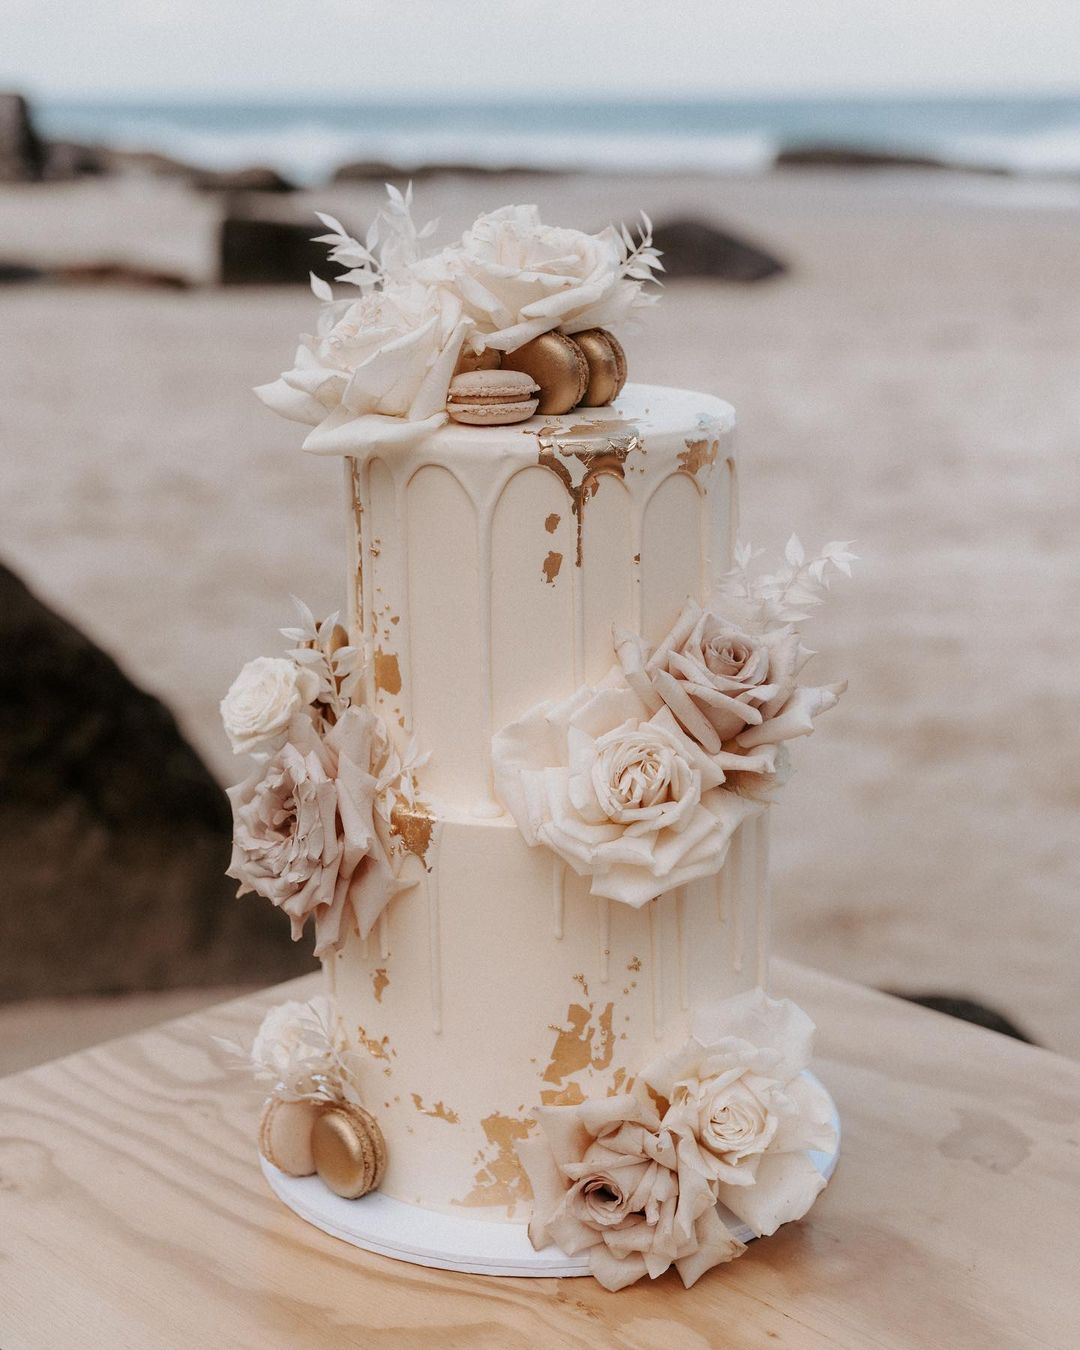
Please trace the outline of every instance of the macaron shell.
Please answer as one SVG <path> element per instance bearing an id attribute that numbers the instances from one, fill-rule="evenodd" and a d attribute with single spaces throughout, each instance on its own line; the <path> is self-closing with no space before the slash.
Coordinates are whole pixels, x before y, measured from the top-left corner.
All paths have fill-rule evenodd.
<path id="1" fill-rule="evenodd" d="M 324 1108 L 314 1102 L 304 1101 L 294 1102 L 272 1097 L 263 1108 L 259 1131 L 259 1151 L 270 1163 L 281 1171 L 293 1176 L 307 1176 L 316 1172 L 312 1147 L 312 1131 L 316 1120 Z"/>
<path id="2" fill-rule="evenodd" d="M 624 349 L 618 339 L 609 331 L 605 329 L 597 330 L 603 333 L 614 354 L 617 368 L 617 386 L 614 397 L 618 397 L 626 383 L 628 374 L 626 357 Z"/>
<path id="3" fill-rule="evenodd" d="M 538 387 L 530 376 L 524 372 L 500 369 L 494 370 L 465 372 L 456 375 L 449 384 L 448 399 L 449 404 L 463 404 L 479 402 L 512 402 L 527 401 L 539 393 Z"/>
<path id="4" fill-rule="evenodd" d="M 619 375 L 619 366 L 612 341 L 606 331 L 601 329 L 592 329 L 575 334 L 574 339 L 584 354 L 589 367 L 589 383 L 581 401 L 584 406 L 593 407 L 606 406 L 612 402 L 620 388 Z"/>
<path id="5" fill-rule="evenodd" d="M 541 389 L 537 410 L 541 415 L 557 415 L 571 411 L 581 401 L 589 382 L 589 364 L 577 344 L 563 333 L 552 331 L 543 334 L 503 357 L 502 367 L 525 372 L 532 377 Z"/>
<path id="6" fill-rule="evenodd" d="M 453 420 L 463 424 L 482 426 L 508 425 L 526 420 L 534 415 L 538 406 L 538 400 L 534 398 L 529 400 L 504 403 L 452 403 L 447 406 L 448 413 Z"/>

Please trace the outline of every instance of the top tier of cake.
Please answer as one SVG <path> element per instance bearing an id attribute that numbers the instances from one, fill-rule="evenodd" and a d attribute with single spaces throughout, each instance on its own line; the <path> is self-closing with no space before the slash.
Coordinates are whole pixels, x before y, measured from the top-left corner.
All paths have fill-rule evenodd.
<path id="1" fill-rule="evenodd" d="M 373 651 L 366 697 L 403 741 L 412 735 L 430 758 L 422 774 L 423 792 L 442 816 L 502 814 L 491 793 L 491 734 L 542 700 L 564 697 L 585 682 L 600 681 L 612 666 L 612 626 L 625 626 L 656 642 L 670 628 L 688 594 L 704 600 L 716 576 L 728 567 L 737 521 L 731 406 L 706 394 L 629 384 L 614 405 L 495 429 L 451 424 L 412 446 L 345 463 L 349 490 L 353 629 L 367 634 Z"/>

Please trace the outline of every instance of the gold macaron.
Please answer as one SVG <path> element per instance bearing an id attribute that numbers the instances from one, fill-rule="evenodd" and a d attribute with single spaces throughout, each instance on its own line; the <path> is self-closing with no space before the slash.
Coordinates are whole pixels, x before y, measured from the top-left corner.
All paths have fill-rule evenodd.
<path id="1" fill-rule="evenodd" d="M 581 400 L 589 384 L 589 365 L 577 342 L 555 330 L 543 334 L 510 353 L 504 354 L 502 369 L 522 371 L 532 377 L 541 390 L 537 410 L 542 415 L 558 415 L 571 411 Z"/>
<path id="2" fill-rule="evenodd" d="M 502 355 L 500 351 L 492 348 L 486 348 L 481 353 L 475 353 L 463 348 L 456 365 L 455 374 L 483 370 L 491 370 L 498 369 L 501 363 Z"/>
<path id="3" fill-rule="evenodd" d="M 308 1176 L 316 1171 L 312 1147 L 312 1135 L 314 1125 L 324 1106 L 311 1101 L 292 1101 L 272 1097 L 265 1104 L 260 1120 L 258 1146 L 263 1157 L 280 1171 L 293 1176 Z"/>
<path id="4" fill-rule="evenodd" d="M 378 1187 L 385 1172 L 387 1157 L 385 1142 L 380 1127 L 372 1115 L 360 1105 L 342 1102 L 323 1111 L 319 1116 L 312 1131 L 312 1147 L 315 1169 L 325 1185 L 336 1194 L 347 1199 L 357 1199 Z"/>
<path id="5" fill-rule="evenodd" d="M 482 426 L 506 425 L 525 420 L 536 412 L 538 388 L 532 378 L 522 372 L 498 369 L 464 372 L 455 376 L 449 385 L 447 408 L 449 416 L 460 423 Z"/>
<path id="6" fill-rule="evenodd" d="M 585 356 L 589 369 L 589 382 L 581 402 L 583 406 L 598 407 L 610 404 L 620 393 L 626 381 L 627 373 L 625 354 L 621 345 L 610 332 L 600 327 L 576 333 L 573 338 Z"/>

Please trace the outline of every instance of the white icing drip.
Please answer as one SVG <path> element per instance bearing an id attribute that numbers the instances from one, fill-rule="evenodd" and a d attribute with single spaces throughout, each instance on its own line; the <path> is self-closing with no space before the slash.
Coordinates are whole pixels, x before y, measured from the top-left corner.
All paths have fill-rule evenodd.
<path id="1" fill-rule="evenodd" d="M 643 534 L 645 505 L 639 504 L 632 517 L 631 560 L 631 622 L 633 631 L 640 632 L 642 627 L 643 586 Z"/>
<path id="2" fill-rule="evenodd" d="M 730 844 L 727 862 L 724 870 L 731 872 L 729 894 L 730 898 L 732 970 L 736 973 L 741 973 L 743 968 L 743 897 L 744 893 L 743 840 L 749 822 L 744 822 L 736 831 Z"/>
<path id="3" fill-rule="evenodd" d="M 370 620 L 373 636 L 375 631 L 374 598 L 373 591 L 374 583 L 372 558 L 364 555 L 367 545 L 362 527 L 363 503 L 370 500 L 370 480 L 371 460 L 357 466 L 357 476 L 360 489 L 357 494 L 358 550 L 360 561 L 361 594 L 358 606 L 358 623 L 357 634 L 366 651 L 364 682 L 364 700 L 370 708 L 376 707 L 376 695 L 374 649 L 369 643 L 366 627 Z"/>
<path id="4" fill-rule="evenodd" d="M 565 875 L 566 867 L 560 858 L 552 856 L 552 890 L 554 937 L 558 940 L 562 940 L 564 935 L 565 881 Z"/>
<path id="5" fill-rule="evenodd" d="M 438 876 L 439 872 L 439 848 L 441 836 L 441 825 L 436 823 L 434 837 L 429 847 L 434 849 L 434 860 L 423 876 L 427 894 L 429 937 L 429 972 L 432 1012 L 432 1031 L 437 1035 L 443 1032 L 443 1001 L 439 890 Z"/>
<path id="6" fill-rule="evenodd" d="M 678 986 L 679 1001 L 682 1011 L 690 1008 L 688 984 L 688 964 L 687 933 L 685 909 L 686 905 L 686 887 L 681 887 L 676 890 L 674 898 L 676 926 Z"/>
<path id="7" fill-rule="evenodd" d="M 757 936 L 756 947 L 756 981 L 762 989 L 768 990 L 769 942 L 771 923 L 771 889 L 769 875 L 769 822 L 766 815 L 758 818 L 756 822 L 757 837 L 755 886 L 752 897 L 755 911 Z"/>
<path id="8" fill-rule="evenodd" d="M 738 538 L 739 520 L 738 479 L 738 467 L 734 456 L 729 456 L 723 461 L 727 470 L 728 484 L 728 534 L 724 570 L 730 570 L 734 565 L 734 552 Z"/>
<path id="9" fill-rule="evenodd" d="M 399 662 L 402 687 L 402 708 L 407 730 L 411 731 L 414 724 L 414 696 L 412 672 L 412 643 L 413 639 L 411 618 L 412 606 L 408 605 L 408 614 L 399 617 L 398 629 L 400 636 Z M 404 598 L 409 576 L 409 551 L 407 484 L 394 478 L 394 502 L 397 546 L 400 550 L 400 561 L 402 589 L 393 591 L 394 596 Z"/>
<path id="10" fill-rule="evenodd" d="M 717 916 L 717 921 L 720 926 L 727 925 L 731 908 L 730 902 L 731 880 L 731 853 L 729 848 L 729 853 L 721 870 L 714 881 Z"/>
<path id="11" fill-rule="evenodd" d="M 491 650 L 493 569 L 492 554 L 492 527 L 495 509 L 509 479 L 509 476 L 494 493 L 489 494 L 482 506 L 472 497 L 476 521 L 479 582 L 480 648 L 479 653 L 481 696 L 481 751 L 484 769 L 484 779 L 493 804 L 495 804 L 491 749 L 494 695 Z"/>
<path id="12" fill-rule="evenodd" d="M 598 897 L 598 906 L 600 945 L 600 978 L 602 982 L 607 983 L 609 979 L 611 943 L 611 901 L 605 897 Z"/>
<path id="13" fill-rule="evenodd" d="M 383 909 L 379 916 L 377 924 L 380 958 L 385 960 L 390 956 L 389 933 L 389 922 L 388 909 Z"/>
<path id="14" fill-rule="evenodd" d="M 650 937 L 650 962 L 652 989 L 653 1032 L 656 1039 L 661 1038 L 663 1030 L 663 980 L 661 962 L 659 900 L 648 902 Z"/>
<path id="15" fill-rule="evenodd" d="M 359 551 L 362 535 L 358 497 L 358 485 L 356 481 L 356 460 L 346 457 L 344 464 L 346 499 L 346 541 L 347 563 L 346 612 L 347 625 L 351 636 L 357 633 L 360 620 L 359 609 L 361 602 L 358 580 Z"/>

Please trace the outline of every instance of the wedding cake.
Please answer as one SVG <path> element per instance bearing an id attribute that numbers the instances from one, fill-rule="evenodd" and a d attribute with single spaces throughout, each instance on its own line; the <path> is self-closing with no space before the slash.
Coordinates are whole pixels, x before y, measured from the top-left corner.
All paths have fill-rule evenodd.
<path id="1" fill-rule="evenodd" d="M 285 654 L 249 662 L 221 705 L 234 749 L 254 755 L 252 774 L 231 791 L 236 833 L 230 875 L 286 912 L 298 939 L 311 927 L 326 974 L 326 998 L 273 1010 L 249 1055 L 269 1093 L 259 1133 L 265 1171 L 276 1191 L 308 1219 L 365 1247 L 460 1269 L 593 1274 L 612 1290 L 675 1265 L 686 1284 L 810 1207 L 837 1148 L 832 1102 L 807 1070 L 812 1024 L 793 1004 L 768 998 L 768 815 L 787 770 L 787 744 L 837 701 L 843 686 L 807 684 L 798 624 L 852 557 L 839 543 L 808 559 L 794 538 L 778 571 L 758 577 L 752 551 L 738 544 L 734 410 L 712 395 L 629 382 L 617 331 L 653 301 L 660 262 L 648 226 L 589 234 L 543 225 L 534 207 L 511 207 L 480 217 L 456 245 L 430 251 L 406 196 L 395 192 L 362 243 L 327 215 L 325 240 L 350 298 L 312 278 L 323 309 L 288 373 L 256 392 L 274 411 L 308 425 L 305 449 L 342 458 L 349 550 L 344 612 L 319 619 L 302 605 Z"/>

